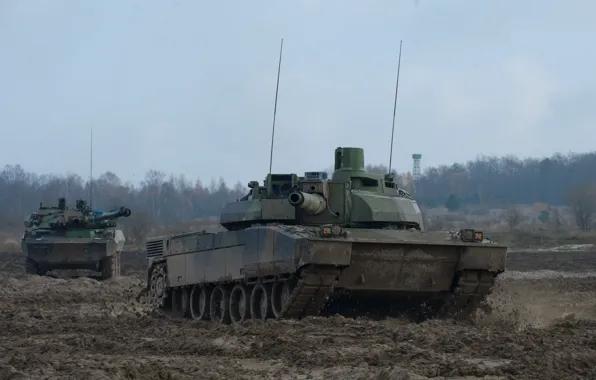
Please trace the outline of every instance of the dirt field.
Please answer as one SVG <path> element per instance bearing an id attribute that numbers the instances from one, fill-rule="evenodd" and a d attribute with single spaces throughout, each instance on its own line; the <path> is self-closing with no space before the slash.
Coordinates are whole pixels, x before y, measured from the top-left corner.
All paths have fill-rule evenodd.
<path id="1" fill-rule="evenodd" d="M 177 321 L 148 313 L 134 298 L 143 285 L 144 262 L 140 256 L 128 253 L 124 258 L 125 277 L 102 282 L 87 278 L 65 279 L 35 277 L 22 275 L 22 254 L 0 254 L 0 379 L 281 379 L 287 378 L 312 379 L 415 379 L 438 378 L 461 379 L 596 379 L 596 252 L 511 253 L 507 274 L 503 276 L 490 300 L 495 310 L 490 317 L 480 315 L 474 323 L 456 323 L 452 321 L 432 321 L 416 324 L 400 320 L 371 321 L 346 319 L 339 317 L 310 319 L 298 322 L 248 323 L 242 326 L 214 326 L 207 322 Z"/>

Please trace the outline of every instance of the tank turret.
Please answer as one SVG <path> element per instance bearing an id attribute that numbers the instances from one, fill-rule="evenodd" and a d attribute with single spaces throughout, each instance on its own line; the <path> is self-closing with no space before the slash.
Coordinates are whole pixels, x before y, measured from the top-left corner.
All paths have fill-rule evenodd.
<path id="1" fill-rule="evenodd" d="M 131 215 L 131 210 L 125 207 L 105 212 L 92 210 L 84 200 L 77 200 L 75 209 L 68 209 L 65 198 L 59 198 L 57 207 L 52 206 L 48 207 L 41 205 L 38 210 L 29 216 L 28 220 L 25 221 L 26 233 L 39 234 L 51 234 L 59 231 L 83 229 L 84 230 L 93 230 L 109 228 L 117 226 L 116 219 L 123 217 L 127 217 Z"/>
<path id="2" fill-rule="evenodd" d="M 423 230 L 423 224 L 420 210 L 415 200 L 405 190 L 398 188 L 392 175 L 388 175 L 366 172 L 365 167 L 364 152 L 362 148 L 340 147 L 335 150 L 334 161 L 334 172 L 330 180 L 322 172 L 308 172 L 300 178 L 295 174 L 269 174 L 261 187 L 256 180 L 249 183 L 250 192 L 236 202 L 229 203 L 223 210 L 220 220 L 221 225 L 230 231 L 249 227 L 255 224 L 277 223 L 316 226 L 328 224 L 336 224 L 346 227 L 408 229 L 411 228 Z"/>

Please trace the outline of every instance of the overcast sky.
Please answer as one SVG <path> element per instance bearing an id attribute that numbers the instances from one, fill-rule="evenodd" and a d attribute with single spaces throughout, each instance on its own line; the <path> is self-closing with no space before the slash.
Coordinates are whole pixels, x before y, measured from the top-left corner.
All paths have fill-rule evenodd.
<path id="1" fill-rule="evenodd" d="M 596 30 L 594 1 L 434 0 L 294 0 L 290 1 L 110 0 L 63 1 L 0 0 L 0 164 L 20 164 L 28 171 L 89 175 L 89 129 L 94 129 L 94 175 L 110 169 L 125 180 L 140 181 L 149 168 L 209 181 L 222 175 L 228 182 L 262 180 L 268 172 L 272 116 L 280 38 L 285 38 L 279 95 L 273 171 L 298 173 L 330 167 L 337 146 L 364 147 L 367 163 L 388 163 L 397 57 L 400 38 L 403 46 L 393 163 L 400 172 L 412 169 L 411 153 L 422 153 L 422 167 L 472 159 L 480 154 L 534 156 L 593 150 L 596 139 Z"/>

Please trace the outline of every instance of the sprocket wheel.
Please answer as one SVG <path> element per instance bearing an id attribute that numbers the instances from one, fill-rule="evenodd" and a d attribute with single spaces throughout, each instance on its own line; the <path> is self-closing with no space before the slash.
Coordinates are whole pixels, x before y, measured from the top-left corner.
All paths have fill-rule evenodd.
<path id="1" fill-rule="evenodd" d="M 159 264 L 155 265 L 151 273 L 148 289 L 147 299 L 152 308 L 156 309 L 163 308 L 166 306 L 167 299 L 168 295 L 167 288 L 167 283 L 166 266 L 164 262 Z"/>

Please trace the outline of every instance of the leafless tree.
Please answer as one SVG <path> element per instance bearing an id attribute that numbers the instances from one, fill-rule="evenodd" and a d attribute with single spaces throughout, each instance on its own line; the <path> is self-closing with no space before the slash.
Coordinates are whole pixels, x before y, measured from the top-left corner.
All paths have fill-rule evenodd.
<path id="1" fill-rule="evenodd" d="M 550 216 L 550 223 L 556 232 L 560 232 L 559 231 L 563 223 L 560 213 L 558 209 L 559 208 L 554 208 L 551 213 Z"/>
<path id="2" fill-rule="evenodd" d="M 140 249 L 144 246 L 147 236 L 151 229 L 152 224 L 149 215 L 146 213 L 141 211 L 133 214 L 127 224 L 128 235 L 134 243 L 136 247 Z"/>
<path id="3" fill-rule="evenodd" d="M 505 216 L 506 221 L 511 231 L 512 230 L 514 229 L 521 223 L 522 219 L 522 215 L 519 209 L 515 207 L 512 206 L 507 209 Z"/>
<path id="4" fill-rule="evenodd" d="M 572 187 L 567 194 L 566 199 L 572 210 L 577 226 L 584 231 L 590 230 L 594 222 L 594 219 L 596 215 L 596 185 L 587 183 Z"/>

